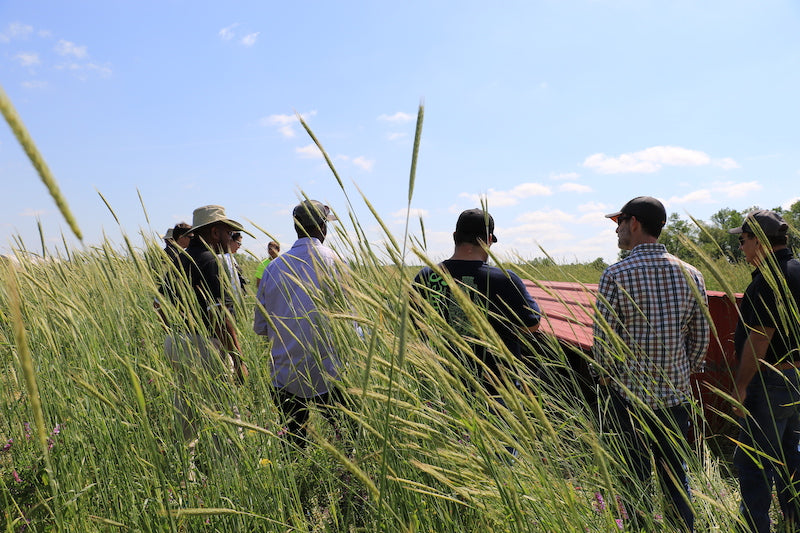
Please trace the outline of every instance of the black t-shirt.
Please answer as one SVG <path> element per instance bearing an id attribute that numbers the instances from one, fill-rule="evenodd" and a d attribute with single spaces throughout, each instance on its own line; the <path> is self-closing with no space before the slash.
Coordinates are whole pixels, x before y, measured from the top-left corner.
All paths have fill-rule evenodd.
<path id="1" fill-rule="evenodd" d="M 470 298 L 477 308 L 483 310 L 489 322 L 508 348 L 512 355 L 519 357 L 521 353 L 521 343 L 518 329 L 536 326 L 540 319 L 540 311 L 538 305 L 525 288 L 520 278 L 512 272 L 488 265 L 482 261 L 447 260 L 439 265 L 448 272 Z M 424 267 L 415 278 L 415 287 L 420 293 L 454 329 L 458 333 L 464 336 L 474 338 L 475 334 L 466 313 L 455 301 L 445 278 L 429 267 Z M 475 354 L 496 376 L 500 367 L 497 357 L 478 345 L 474 345 Z M 487 387 L 492 393 L 495 389 L 487 383 Z"/>
<path id="2" fill-rule="evenodd" d="M 751 327 L 762 326 L 776 329 L 763 360 L 771 364 L 787 361 L 800 361 L 800 324 L 797 313 L 800 308 L 800 264 L 789 249 L 782 249 L 774 253 L 773 258 L 778 270 L 777 275 L 765 276 L 773 271 L 770 265 L 772 261 L 769 257 L 765 258 L 760 267 L 752 275 L 752 279 L 743 296 L 740 308 L 741 318 L 737 326 L 734 339 L 737 358 L 740 357 Z M 775 278 L 777 293 L 770 284 L 769 277 Z"/>
<path id="3" fill-rule="evenodd" d="M 212 335 L 216 328 L 217 321 L 221 320 L 223 315 L 220 305 L 226 307 L 230 313 L 233 309 L 233 300 L 228 291 L 224 291 L 221 276 L 227 276 L 221 266 L 217 255 L 210 251 L 204 242 L 196 237 L 191 240 L 186 252 L 170 256 L 177 261 L 178 271 L 184 278 L 180 283 L 187 283 L 194 299 L 187 295 L 190 291 L 182 290 L 177 280 L 163 283 L 162 287 L 174 287 L 168 295 L 175 305 L 179 307 L 186 320 L 186 326 L 191 330 L 199 329 L 200 325 L 196 328 L 191 326 L 194 321 L 188 317 L 199 316 L 204 330 L 196 331 L 205 335 Z"/>

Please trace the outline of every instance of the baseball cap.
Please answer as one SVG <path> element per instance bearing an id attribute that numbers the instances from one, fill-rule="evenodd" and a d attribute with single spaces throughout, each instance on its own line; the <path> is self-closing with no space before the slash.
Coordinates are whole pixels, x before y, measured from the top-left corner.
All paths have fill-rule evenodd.
<path id="1" fill-rule="evenodd" d="M 788 229 L 788 225 L 778 213 L 768 210 L 754 210 L 748 213 L 742 226 L 727 230 L 731 234 L 740 234 L 744 232 L 753 234 L 757 234 L 753 229 L 755 225 L 759 226 L 766 237 L 777 237 L 785 235 Z"/>
<path id="2" fill-rule="evenodd" d="M 462 212 L 459 217 L 457 222 L 455 231 L 458 237 L 457 241 L 466 242 L 477 242 L 478 239 L 488 243 L 489 239 L 493 243 L 497 242 L 497 238 L 494 234 L 495 224 L 492 216 L 488 213 L 480 209 L 470 209 Z"/>
<path id="3" fill-rule="evenodd" d="M 620 211 L 604 215 L 617 223 L 618 218 L 623 215 L 634 216 L 641 222 L 648 224 L 648 226 L 654 226 L 663 227 L 666 223 L 666 211 L 662 203 L 655 198 L 648 196 L 641 196 L 632 199 L 625 204 Z"/>
<path id="4" fill-rule="evenodd" d="M 329 207 L 316 200 L 305 200 L 296 206 L 293 210 L 293 217 L 297 224 L 305 228 L 318 227 L 324 223 L 330 221 L 337 221 L 338 219 Z"/>

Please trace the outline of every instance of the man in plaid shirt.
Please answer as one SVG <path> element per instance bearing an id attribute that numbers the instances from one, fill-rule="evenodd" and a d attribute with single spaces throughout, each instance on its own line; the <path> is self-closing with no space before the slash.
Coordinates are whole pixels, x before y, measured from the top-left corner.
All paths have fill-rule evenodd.
<path id="1" fill-rule="evenodd" d="M 694 516 L 685 464 L 686 434 L 689 426 L 691 397 L 690 374 L 701 369 L 709 340 L 709 325 L 706 312 L 707 302 L 704 279 L 697 269 L 673 256 L 657 240 L 666 221 L 666 212 L 661 202 L 651 197 L 637 197 L 630 201 L 619 211 L 605 216 L 617 222 L 618 248 L 631 251 L 625 259 L 607 268 L 601 277 L 597 302 L 598 314 L 594 327 L 594 355 L 601 384 L 607 392 L 610 425 L 620 439 L 618 444 L 633 477 L 626 499 L 628 514 L 636 521 L 636 509 L 631 507 L 634 501 L 648 502 L 646 513 L 650 511 L 648 484 L 651 477 L 651 453 L 655 458 L 656 469 L 664 492 L 669 496 L 680 519 L 673 524 L 677 529 L 693 531 Z"/>

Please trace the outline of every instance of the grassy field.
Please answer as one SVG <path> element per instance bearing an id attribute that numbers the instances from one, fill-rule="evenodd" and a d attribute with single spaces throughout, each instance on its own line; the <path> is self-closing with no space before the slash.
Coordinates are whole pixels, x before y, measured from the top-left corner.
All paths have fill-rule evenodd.
<path id="1" fill-rule="evenodd" d="M 205 450 L 200 471 L 190 470 L 186 448 L 172 413 L 176 379 L 163 351 L 164 332 L 151 306 L 157 288 L 147 260 L 107 248 L 74 254 L 67 260 L 23 264 L 2 269 L 0 364 L 0 502 L 6 531 L 378 531 L 611 531 L 624 516 L 614 504 L 624 478 L 622 455 L 602 441 L 590 401 L 584 400 L 563 368 L 565 357 L 556 344 L 537 346 L 541 365 L 552 370 L 553 379 L 534 378 L 526 366 L 515 369 L 525 388 L 503 391 L 503 406 L 470 385 L 474 380 L 445 346 L 464 342 L 430 313 L 417 319 L 425 339 L 412 326 L 408 270 L 379 265 L 373 254 L 354 254 L 351 278 L 325 307 L 345 366 L 342 385 L 349 401 L 339 406 L 341 427 L 335 431 L 321 416 L 312 418 L 313 442 L 303 451 L 289 449 L 278 435 L 281 427 L 270 393 L 265 343 L 251 331 L 252 299 L 237 318 L 250 378 L 244 386 L 227 388 L 225 399 L 197 399 L 204 416 L 201 443 Z M 700 444 L 689 454 L 700 531 L 731 531 L 737 518 L 736 490 L 725 466 Z M 584 265 L 519 268 L 527 278 L 595 281 L 600 272 Z M 222 405 L 237 405 L 242 415 L 239 423 Z M 486 331 L 487 342 L 503 353 L 497 337 Z M 653 529 L 661 528 L 660 510 L 650 516 Z"/>
<path id="2" fill-rule="evenodd" d="M 628 526 L 627 513 L 645 508 L 621 509 L 616 503 L 619 494 L 648 494 L 652 488 L 626 486 L 625 453 L 602 437 L 595 398 L 583 396 L 560 346 L 547 338 L 531 345 L 528 365 L 508 360 L 510 377 L 522 387 L 500 388 L 501 399 L 488 397 L 453 350 L 471 354 L 468 344 L 427 307 L 410 305 L 412 269 L 402 259 L 404 249 L 387 233 L 385 251 L 366 241 L 356 220 L 354 238 L 339 237 L 341 255 L 350 258 L 351 274 L 337 292 L 319 301 L 344 365 L 335 427 L 321 416 L 312 416 L 309 445 L 301 451 L 286 444 L 269 382 L 267 345 L 251 331 L 253 295 L 249 293 L 236 318 L 249 378 L 242 387 L 214 382 L 212 397 L 184 389 L 164 354 L 165 332 L 152 307 L 157 285 L 153 267 L 162 263 L 156 249 L 115 251 L 109 244 L 50 261 L 0 264 L 0 520 L 5 531 L 136 531 L 467 532 L 508 531 L 553 532 L 617 531 Z M 698 441 L 685 453 L 692 479 L 698 531 L 728 531 L 736 528 L 738 497 L 727 466 Z M 521 261 L 511 266 L 528 279 L 597 282 L 603 265 L 564 265 Z M 188 394 L 201 417 L 200 441 L 193 461 L 173 412 L 174 393 Z M 0 93 L 3 113 L 66 217 L 72 220 L 50 174 L 6 98 Z M 750 275 L 746 267 L 710 263 L 702 266 L 710 289 L 741 291 Z M 493 353 L 509 354 L 479 310 L 466 306 L 476 335 Z M 644 513 L 645 530 L 667 531 L 658 495 L 655 508 Z M 410 205 L 423 112 L 420 107 L 409 186 Z M 201 385 L 214 379 L 201 367 L 194 376 Z M 323 150 L 340 187 L 345 188 Z"/>

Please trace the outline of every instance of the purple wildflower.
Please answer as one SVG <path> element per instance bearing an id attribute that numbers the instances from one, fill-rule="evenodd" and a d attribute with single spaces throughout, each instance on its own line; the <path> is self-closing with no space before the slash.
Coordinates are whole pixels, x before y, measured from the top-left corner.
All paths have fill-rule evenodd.
<path id="1" fill-rule="evenodd" d="M 31 428 L 29 422 L 24 422 L 25 435 L 26 439 L 30 439 L 31 437 Z"/>
<path id="2" fill-rule="evenodd" d="M 628 520 L 629 516 L 620 496 L 616 494 L 616 501 L 618 510 L 623 519 Z"/>
<path id="3" fill-rule="evenodd" d="M 11 448 L 13 443 L 13 439 L 11 438 L 9 438 L 6 444 L 0 450 L 0 452 L 6 452 Z"/>
<path id="4" fill-rule="evenodd" d="M 22 483 L 22 480 L 16 470 L 17 469 L 13 469 L 12 472 L 15 482 L 20 483 Z"/>
<path id="5" fill-rule="evenodd" d="M 61 429 L 61 424 L 59 423 L 58 422 L 52 431 L 52 435 L 57 435 L 60 433 Z"/>
<path id="6" fill-rule="evenodd" d="M 596 491 L 594 495 L 595 495 L 596 505 L 596 509 L 599 513 L 606 510 L 606 504 L 602 495 L 599 491 Z"/>
<path id="7" fill-rule="evenodd" d="M 622 519 L 616 519 L 616 523 L 618 527 L 620 530 L 624 530 L 624 523 Z"/>

